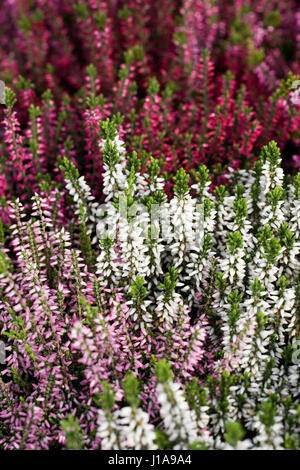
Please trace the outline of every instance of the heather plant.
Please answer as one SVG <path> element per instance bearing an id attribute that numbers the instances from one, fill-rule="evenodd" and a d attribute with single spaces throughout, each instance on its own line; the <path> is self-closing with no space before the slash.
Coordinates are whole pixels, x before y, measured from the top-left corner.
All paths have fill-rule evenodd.
<path id="1" fill-rule="evenodd" d="M 71 448 L 78 449 L 197 449 L 282 449 L 299 448 L 299 368 L 296 356 L 299 338 L 299 173 L 293 180 L 284 176 L 278 147 L 274 141 L 263 147 L 259 158 L 250 171 L 232 168 L 227 175 L 227 184 L 212 188 L 207 168 L 201 166 L 191 189 L 189 175 L 181 168 L 175 176 L 173 196 L 166 198 L 157 169 L 157 160 L 152 159 L 147 173 L 141 172 L 137 154 L 129 155 L 113 121 L 106 120 L 100 124 L 104 138 L 97 143 L 104 151 L 104 200 L 98 200 L 72 162 L 64 157 L 59 164 L 66 180 L 66 193 L 53 189 L 36 192 L 27 208 L 17 199 L 9 204 L 9 216 L 13 224 L 1 231 L 1 340 L 5 343 L 6 357 L 1 374 L 1 446 L 5 449 Z M 71 216 L 64 210 L 67 199 Z"/>
<path id="2" fill-rule="evenodd" d="M 278 2 L 232 2 L 228 5 L 218 2 L 164 0 L 158 4 L 151 0 L 143 2 L 133 0 L 124 4 L 118 1 L 96 2 L 91 0 L 50 2 L 24 0 L 9 2 L 4 0 L 3 11 L 14 34 L 9 44 L 4 33 L 0 43 L 0 51 L 3 70 L 1 77 L 17 95 L 17 109 L 5 113 L 5 140 L 2 150 L 1 165 L 5 174 L 2 193 L 12 191 L 18 197 L 24 196 L 21 178 L 28 192 L 41 182 L 42 175 L 48 174 L 57 178 L 56 155 L 66 154 L 76 159 L 94 194 L 102 195 L 103 151 L 97 144 L 100 132 L 99 121 L 116 116 L 122 120 L 126 145 L 132 151 L 143 152 L 146 161 L 150 155 L 164 163 L 165 179 L 174 174 L 179 165 L 189 170 L 204 163 L 220 178 L 226 165 L 247 167 L 259 153 L 259 149 L 271 139 L 275 139 L 283 153 L 289 172 L 298 167 L 299 141 L 299 105 L 293 88 L 299 78 L 299 43 L 297 31 L 299 17 L 295 0 L 290 0 L 278 7 Z M 14 164 L 5 166 L 11 152 L 20 156 Z"/>

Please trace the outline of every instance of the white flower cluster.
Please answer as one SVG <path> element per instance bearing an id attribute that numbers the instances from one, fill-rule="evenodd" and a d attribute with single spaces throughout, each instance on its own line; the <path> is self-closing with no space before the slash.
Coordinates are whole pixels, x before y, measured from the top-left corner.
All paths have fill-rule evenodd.
<path id="1" fill-rule="evenodd" d="M 101 448 L 104 450 L 127 450 L 131 449 L 136 450 L 154 450 L 158 448 L 154 441 L 156 437 L 153 425 L 149 423 L 149 415 L 141 409 L 129 406 L 126 406 L 112 413 L 102 410 L 98 410 L 98 423 L 97 436 L 101 438 Z"/>
<path id="2" fill-rule="evenodd" d="M 149 415 L 140 408 L 135 409 L 135 408 L 129 406 L 121 408 L 118 412 L 118 419 L 120 435 L 121 448 L 125 449 L 144 450 L 154 450 L 158 447 L 154 443 L 155 438 L 156 438 L 153 425 L 149 423 Z"/>
<path id="3" fill-rule="evenodd" d="M 115 147 L 121 160 L 112 167 L 105 163 L 104 162 L 103 185 L 103 192 L 106 197 L 106 202 L 118 197 L 119 193 L 125 189 L 126 185 L 126 175 L 125 146 L 124 142 L 117 135 L 113 140 L 107 141 L 109 140 L 103 139 L 99 144 L 100 148 L 104 150 L 107 143 L 108 142 Z"/>
<path id="4" fill-rule="evenodd" d="M 81 217 L 81 209 L 87 220 L 87 233 L 92 235 L 95 231 L 95 228 L 100 215 L 101 215 L 101 205 L 95 201 L 95 197 L 91 194 L 91 190 L 86 182 L 84 177 L 82 176 L 74 181 L 67 179 L 66 189 L 73 198 L 75 202 L 77 207 L 75 211 L 76 215 Z M 96 243 L 98 238 L 94 235 L 92 239 L 92 243 Z"/>
<path id="5" fill-rule="evenodd" d="M 116 450 L 120 449 L 119 434 L 119 424 L 116 416 L 113 414 L 101 409 L 98 412 L 98 418 L 97 437 L 101 438 L 101 450 Z"/>
<path id="6" fill-rule="evenodd" d="M 170 441 L 173 443 L 173 450 L 188 449 L 191 444 L 198 440 L 197 423 L 196 414 L 194 410 L 190 410 L 179 384 L 169 380 L 163 384 L 159 383 L 157 386 L 157 396 L 160 407 L 160 413 L 163 421 L 164 429 Z"/>
<path id="7" fill-rule="evenodd" d="M 284 431 L 279 430 L 279 414 L 272 425 L 263 427 L 253 418 L 259 415 L 261 407 L 272 395 L 277 404 L 289 397 L 296 402 L 291 405 L 291 414 L 296 416 L 300 382 L 299 366 L 293 362 L 300 333 L 299 310 L 300 236 L 299 175 L 292 181 L 285 179 L 280 164 L 279 151 L 275 143 L 271 143 L 263 149 L 262 154 L 251 170 L 230 170 L 227 185 L 212 189 L 202 168 L 199 183 L 192 186 L 197 196 L 190 195 L 188 184 L 182 169 L 175 185 L 175 195 L 169 200 L 157 193 L 163 183 L 159 179 L 149 187 L 148 176 L 136 174 L 135 180 L 126 168 L 123 172 L 126 181 L 118 184 L 117 191 L 125 197 L 129 192 L 131 206 L 146 202 L 145 211 L 127 216 L 109 201 L 108 215 L 112 228 L 108 233 L 112 242 L 100 245 L 97 272 L 100 278 L 129 292 L 134 282 L 142 277 L 145 294 L 139 304 L 132 298 L 128 300 L 129 312 L 138 327 L 153 326 L 157 318 L 159 326 L 169 330 L 176 327 L 184 314 L 191 311 L 197 325 L 202 314 L 207 320 L 207 343 L 215 355 L 213 377 L 223 377 L 212 396 L 213 387 L 205 385 L 209 398 L 204 422 L 210 434 L 211 446 L 223 446 L 218 440 L 219 433 L 224 433 L 226 421 L 239 420 L 244 422 L 247 430 L 260 438 L 239 444 L 243 448 L 261 448 L 269 445 L 269 434 L 282 436 L 274 441 L 279 449 L 284 445 Z M 167 385 L 159 384 L 157 389 L 164 429 L 172 442 L 179 448 L 186 448 L 198 438 L 203 442 L 203 435 L 199 436 L 199 424 L 175 382 Z M 151 220 L 152 205 L 159 201 L 159 219 Z M 78 184 L 89 198 L 89 192 L 81 180 Z M 150 238 L 148 228 L 154 228 L 155 236 Z M 99 226 L 105 222 L 97 220 Z M 173 277 L 169 274 L 174 268 Z"/>
<path id="8" fill-rule="evenodd" d="M 178 318 L 179 314 L 182 310 L 184 306 L 182 298 L 180 294 L 173 292 L 170 298 L 166 298 L 165 293 L 160 293 L 156 299 L 156 303 L 155 312 L 160 321 L 164 323 L 165 327 L 170 327 L 175 324 Z"/>
<path id="9" fill-rule="evenodd" d="M 128 313 L 136 323 L 136 328 L 138 329 L 139 327 L 143 328 L 146 326 L 150 326 L 153 320 L 153 318 L 151 314 L 151 300 L 144 300 L 140 305 L 136 306 L 134 300 L 130 300 L 126 303 L 130 308 L 128 312 Z"/>
<path id="10" fill-rule="evenodd" d="M 195 236 L 194 216 L 195 208 L 195 200 L 188 193 L 182 197 L 175 196 L 169 203 L 168 208 L 170 216 L 169 239 L 170 254 L 174 266 L 178 271 L 180 273 L 189 259 L 189 254 L 192 246 L 196 243 Z"/>
<path id="11" fill-rule="evenodd" d="M 148 248 L 145 242 L 144 230 L 142 221 L 138 219 L 129 220 L 125 217 L 119 218 L 118 230 L 119 228 L 120 253 L 122 265 L 122 276 L 127 279 L 135 280 L 136 276 L 139 275 L 145 278 L 150 275 L 149 263 L 150 265 L 150 259 L 148 253 Z"/>

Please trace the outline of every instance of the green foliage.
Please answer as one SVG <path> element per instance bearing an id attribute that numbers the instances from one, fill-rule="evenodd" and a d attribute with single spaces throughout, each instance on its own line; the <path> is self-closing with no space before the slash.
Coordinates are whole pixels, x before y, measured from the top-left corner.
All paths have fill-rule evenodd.
<path id="1" fill-rule="evenodd" d="M 12 266 L 10 259 L 6 256 L 6 254 L 1 251 L 0 252 L 0 274 L 6 274 L 10 272 L 12 272 L 13 268 L 13 264 Z M 0 222 L 2 225 L 2 220 L 0 219 L 1 222 Z M 1 226 L 0 224 L 0 228 L 1 230 Z M 0 234 L 1 236 L 1 232 Z"/>
<path id="2" fill-rule="evenodd" d="M 183 31 L 178 31 L 173 34 L 173 41 L 181 46 L 183 46 L 187 41 L 187 36 L 185 32 Z"/>
<path id="3" fill-rule="evenodd" d="M 273 395 L 266 401 L 261 405 L 261 411 L 259 414 L 259 418 L 261 422 L 261 423 L 265 425 L 266 430 L 267 432 L 269 428 L 275 424 L 275 418 L 277 409 L 276 402 L 276 397 Z"/>
<path id="4" fill-rule="evenodd" d="M 282 20 L 280 13 L 278 10 L 273 10 L 264 15 L 264 23 L 266 27 L 271 26 L 275 28 L 276 28 L 281 24 Z"/>
<path id="5" fill-rule="evenodd" d="M 18 78 L 18 80 L 16 84 L 16 88 L 19 90 L 23 90 L 25 91 L 29 90 L 29 89 L 34 87 L 34 85 L 29 78 L 25 78 L 21 75 L 19 75 Z"/>
<path id="6" fill-rule="evenodd" d="M 282 189 L 278 187 L 277 187 L 268 192 L 267 198 L 270 202 L 273 207 L 275 207 L 278 205 L 279 201 L 283 199 L 283 194 L 284 194 Z"/>
<path id="7" fill-rule="evenodd" d="M 263 283 L 256 278 L 255 278 L 253 282 L 250 283 L 250 287 L 253 293 L 254 298 L 259 297 L 260 295 L 263 291 L 264 290 Z"/>
<path id="8" fill-rule="evenodd" d="M 7 331 L 3 331 L 2 335 L 20 342 L 24 345 L 24 349 L 25 349 L 28 355 L 33 362 L 36 362 L 36 358 L 34 352 L 27 343 L 27 332 L 25 328 L 25 324 L 23 318 L 20 316 L 17 317 L 13 309 L 9 308 L 8 311 L 11 316 L 13 319 L 12 324 L 14 327 L 14 329 L 11 328 Z"/>
<path id="9" fill-rule="evenodd" d="M 244 198 L 235 199 L 235 200 L 233 204 L 233 208 L 235 215 L 236 221 L 237 221 L 239 225 L 248 214 L 247 205 L 247 200 Z"/>
<path id="10" fill-rule="evenodd" d="M 140 401 L 139 394 L 139 382 L 137 378 L 130 372 L 126 374 L 124 385 L 125 398 L 129 405 L 135 408 L 139 406 Z"/>
<path id="11" fill-rule="evenodd" d="M 189 191 L 189 176 L 184 169 L 185 168 L 180 168 L 177 172 L 175 178 L 175 180 L 174 193 L 179 197 L 185 196 Z"/>
<path id="12" fill-rule="evenodd" d="M 281 247 L 279 240 L 275 239 L 276 238 L 272 238 L 264 241 L 264 244 L 265 256 L 269 263 L 274 263 L 276 260 L 279 254 Z"/>
<path id="13" fill-rule="evenodd" d="M 111 411 L 114 406 L 115 402 L 115 396 L 112 388 L 108 383 L 107 381 L 103 381 L 103 390 L 101 398 L 101 405 L 104 410 Z"/>
<path id="14" fill-rule="evenodd" d="M 138 305 L 141 305 L 144 299 L 146 298 L 147 294 L 147 290 L 144 284 L 145 281 L 143 277 L 137 276 L 135 281 L 132 284 L 131 291 L 131 295 L 136 301 Z"/>
<path id="15" fill-rule="evenodd" d="M 289 250 L 291 250 L 294 245 L 295 241 L 295 236 L 289 229 L 288 222 L 283 222 L 285 223 L 281 224 L 278 230 L 278 235 L 280 239 L 281 246 L 285 247 Z"/>
<path id="16" fill-rule="evenodd" d="M 265 58 L 265 52 L 263 48 L 259 48 L 259 49 L 254 47 L 254 43 L 250 40 L 248 42 L 248 50 L 247 63 L 252 67 L 256 67 L 260 65 L 263 61 Z"/>
<path id="17" fill-rule="evenodd" d="M 29 17 L 25 15 L 22 15 L 18 22 L 18 28 L 25 33 L 26 33 L 30 32 L 32 27 L 31 22 Z"/>
<path id="18" fill-rule="evenodd" d="M 66 439 L 66 447 L 70 450 L 80 450 L 84 448 L 84 443 L 82 437 L 82 433 L 79 422 L 72 414 L 69 414 L 67 418 L 61 421 L 61 427 L 64 432 Z"/>
<path id="19" fill-rule="evenodd" d="M 93 250 L 92 245 L 91 236 L 88 230 L 87 223 L 87 216 L 83 204 L 79 202 L 79 217 L 80 221 L 79 230 L 80 248 L 83 255 L 86 261 L 88 267 L 91 271 L 93 265 L 95 261 L 95 254 Z"/>
<path id="20" fill-rule="evenodd" d="M 141 161 L 136 151 L 134 151 L 130 154 L 128 154 L 127 161 L 127 167 L 130 171 L 132 167 L 134 169 L 132 170 L 136 173 L 140 171 L 141 167 Z"/>
<path id="21" fill-rule="evenodd" d="M 123 5 L 121 9 L 118 10 L 118 18 L 122 20 L 125 20 L 129 18 L 132 14 L 131 10 L 128 8 L 126 4 L 124 5 Z"/>
<path id="22" fill-rule="evenodd" d="M 224 437 L 227 443 L 233 447 L 236 448 L 239 441 L 243 439 L 246 433 L 242 426 L 239 422 L 229 422 L 225 423 L 225 428 L 226 432 L 224 435 Z"/>
<path id="23" fill-rule="evenodd" d="M 271 239 L 273 235 L 270 225 L 266 224 L 263 228 L 258 230 L 257 238 L 258 238 L 259 243 L 263 245 L 266 241 L 267 240 Z"/>
<path id="24" fill-rule="evenodd" d="M 32 104 L 31 105 L 29 109 L 29 114 L 31 122 L 36 120 L 39 115 L 40 117 L 41 112 L 39 107 Z"/>
<path id="25" fill-rule="evenodd" d="M 190 383 L 185 387 L 186 393 L 186 399 L 191 408 L 196 410 L 196 412 L 202 406 L 206 406 L 207 404 L 207 391 L 198 384 L 198 380 L 195 376 Z"/>
<path id="26" fill-rule="evenodd" d="M 103 155 L 103 160 L 109 167 L 109 168 L 113 169 L 118 162 L 119 164 L 120 158 L 119 153 L 116 145 L 109 140 L 106 140 L 104 148 L 102 153 Z"/>
<path id="27" fill-rule="evenodd" d="M 5 230 L 3 222 L 1 216 L 0 219 L 0 245 L 4 245 L 5 241 Z"/>
<path id="28" fill-rule="evenodd" d="M 145 56 L 145 52 L 143 46 L 140 44 L 135 44 L 134 48 L 133 46 L 133 50 L 136 60 L 141 63 Z"/>
<path id="29" fill-rule="evenodd" d="M 197 441 L 196 441 L 191 444 L 190 443 L 189 450 L 208 450 L 208 448 L 204 443 Z"/>
<path id="30" fill-rule="evenodd" d="M 300 199 L 300 172 L 298 172 L 295 176 L 294 180 L 295 196 L 296 199 Z"/>
<path id="31" fill-rule="evenodd" d="M 155 368 L 155 372 L 158 382 L 163 383 L 163 384 L 168 382 L 168 381 L 172 379 L 172 372 L 170 363 L 164 358 L 160 360 L 156 364 Z"/>
<path id="32" fill-rule="evenodd" d="M 160 169 L 160 166 L 158 160 L 150 156 L 150 164 L 147 164 L 147 171 L 149 175 L 151 183 L 152 182 L 154 182 L 157 177 L 158 177 Z"/>
<path id="33" fill-rule="evenodd" d="M 281 155 L 280 154 L 280 150 L 276 142 L 271 140 L 268 144 L 263 147 L 260 156 L 263 162 L 269 161 L 272 167 L 278 167 L 280 163 L 280 159 Z"/>
<path id="34" fill-rule="evenodd" d="M 7 107 L 9 111 L 10 114 L 12 110 L 17 100 L 16 101 L 16 96 L 13 90 L 7 87 L 5 87 L 5 102 Z"/>
<path id="35" fill-rule="evenodd" d="M 82 321 L 83 324 L 86 324 L 91 327 L 94 325 L 94 321 L 98 314 L 98 308 L 94 306 L 92 306 L 89 302 L 88 303 L 84 297 L 80 296 L 79 300 L 80 304 L 84 307 L 85 311 L 85 319 L 83 320 Z"/>
<path id="36" fill-rule="evenodd" d="M 222 185 L 219 186 L 215 188 L 215 193 L 217 200 L 221 203 L 222 203 L 225 197 L 228 193 L 226 186 Z"/>
<path id="37" fill-rule="evenodd" d="M 160 285 L 163 290 L 164 288 L 165 296 L 165 300 L 167 301 L 171 298 L 174 291 L 175 291 L 177 278 L 178 278 L 178 274 L 175 268 L 171 267 L 168 272 L 166 276 L 165 275 L 164 283 Z"/>
<path id="38" fill-rule="evenodd" d="M 158 428 L 158 429 L 155 430 L 155 433 L 156 437 L 155 442 L 159 450 L 166 450 L 171 449 L 171 444 L 167 435 L 165 432 Z"/>
<path id="39" fill-rule="evenodd" d="M 163 100 L 165 100 L 171 98 L 176 90 L 176 83 L 172 81 L 169 81 L 166 85 L 164 91 L 163 89 L 162 96 Z"/>
<path id="40" fill-rule="evenodd" d="M 203 192 L 206 184 L 211 182 L 211 177 L 208 169 L 205 165 L 201 165 L 197 171 L 192 171 L 191 174 L 195 179 L 197 183 L 198 187 L 198 193 L 200 197 L 201 200 L 202 198 Z"/>
<path id="41" fill-rule="evenodd" d="M 40 8 L 36 8 L 33 12 L 31 16 L 32 22 L 36 23 L 40 23 L 40 22 L 44 21 L 44 15 L 41 9 Z"/>
<path id="42" fill-rule="evenodd" d="M 73 7 L 78 17 L 82 20 L 83 20 L 87 19 L 89 15 L 89 11 L 87 6 L 86 3 L 81 2 L 77 2 Z"/>
<path id="43" fill-rule="evenodd" d="M 102 133 L 101 137 L 104 139 L 113 141 L 117 135 L 118 134 L 114 120 L 108 119 L 108 117 L 105 121 L 101 121 L 100 124 L 101 133 Z"/>
<path id="44" fill-rule="evenodd" d="M 59 169 L 64 172 L 66 179 L 72 181 L 77 180 L 79 177 L 79 172 L 73 162 L 69 161 L 67 157 L 63 157 L 63 158 L 60 157 L 58 162 L 59 164 Z"/>
<path id="45" fill-rule="evenodd" d="M 286 78 L 282 79 L 280 85 L 278 89 L 278 96 L 282 98 L 286 98 L 293 88 L 293 84 L 295 81 L 300 79 L 300 76 L 294 75 L 293 72 L 290 71 L 287 76 Z"/>
<path id="46" fill-rule="evenodd" d="M 87 67 L 86 72 L 87 70 L 87 75 L 88 75 L 90 80 L 93 81 L 97 76 L 97 70 L 94 64 L 89 64 Z"/>
<path id="47" fill-rule="evenodd" d="M 152 97 L 153 97 L 159 93 L 160 86 L 158 80 L 157 81 L 156 77 L 151 77 L 149 80 L 149 84 L 147 90 L 148 95 Z"/>
<path id="48" fill-rule="evenodd" d="M 268 321 L 267 317 L 262 313 L 264 312 L 258 312 L 256 317 L 257 323 L 257 329 L 258 331 L 262 331 L 265 327 Z"/>
<path id="49" fill-rule="evenodd" d="M 145 54 L 145 52 L 142 45 L 138 44 L 137 43 L 134 47 L 128 50 L 124 53 L 125 63 L 127 67 L 129 67 L 135 62 L 142 62 L 144 58 Z"/>
<path id="50" fill-rule="evenodd" d="M 232 328 L 234 328 L 240 316 L 241 312 L 239 305 L 242 301 L 243 297 L 241 293 L 236 289 L 229 294 L 228 298 L 228 302 L 230 305 L 230 309 L 228 312 L 228 317 L 229 323 Z"/>
<path id="51" fill-rule="evenodd" d="M 100 245 L 103 250 L 108 251 L 114 244 L 114 242 L 112 238 L 108 235 L 107 235 L 100 241 Z"/>
<path id="52" fill-rule="evenodd" d="M 233 232 L 228 234 L 228 248 L 230 253 L 233 253 L 238 249 L 243 247 L 243 238 L 240 232 Z"/>
<path id="53" fill-rule="evenodd" d="M 218 384 L 219 386 L 220 395 L 218 399 L 219 411 L 220 409 L 221 415 L 222 415 L 226 414 L 229 408 L 229 403 L 230 405 L 228 398 L 230 394 L 230 388 L 236 381 L 236 377 L 234 374 L 227 372 L 229 371 L 224 371 L 222 374 L 221 379 Z"/>
<path id="54" fill-rule="evenodd" d="M 287 434 L 285 437 L 284 445 L 285 449 L 290 450 L 297 450 L 297 437 L 295 436 L 291 436 Z"/>
<path id="55" fill-rule="evenodd" d="M 235 45 L 243 45 L 247 40 L 247 39 L 251 38 L 251 31 L 249 25 L 244 22 L 243 22 L 241 18 L 237 16 L 238 17 L 235 17 L 231 24 L 230 33 L 230 42 Z"/>
<path id="56" fill-rule="evenodd" d="M 223 278 L 225 277 L 224 276 L 222 272 L 218 272 L 216 275 L 216 277 L 215 281 L 217 289 L 221 291 L 222 294 L 226 288 L 227 284 L 227 280 Z"/>
<path id="57" fill-rule="evenodd" d="M 107 18 L 104 12 L 99 11 L 94 14 L 94 19 L 98 29 L 100 30 L 104 30 L 105 26 L 107 22 Z"/>
<path id="58" fill-rule="evenodd" d="M 212 238 L 210 234 L 205 234 L 203 239 L 202 248 L 202 252 L 203 256 L 204 256 L 209 253 L 209 252 L 212 248 L 213 244 Z"/>

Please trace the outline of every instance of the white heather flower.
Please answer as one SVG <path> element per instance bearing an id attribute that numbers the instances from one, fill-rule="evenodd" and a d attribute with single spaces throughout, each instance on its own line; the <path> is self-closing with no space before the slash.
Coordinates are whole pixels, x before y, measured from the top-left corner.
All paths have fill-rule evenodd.
<path id="1" fill-rule="evenodd" d="M 223 254 L 226 248 L 227 239 L 228 233 L 228 227 L 232 224 L 234 219 L 233 204 L 235 197 L 233 196 L 225 196 L 223 201 L 216 201 L 216 228 L 213 235 L 214 242 L 216 243 L 217 247 L 221 254 Z"/>
<path id="2" fill-rule="evenodd" d="M 103 410 L 98 410 L 98 418 L 97 425 L 98 423 L 97 433 L 97 437 L 101 438 L 101 450 L 120 450 L 119 441 L 119 424 L 114 413 L 108 413 Z"/>
<path id="3" fill-rule="evenodd" d="M 271 169 L 271 164 L 268 160 L 263 164 L 260 179 L 260 187 L 265 200 L 267 194 L 276 187 L 282 187 L 282 185 L 284 174 L 283 169 L 279 167 L 274 168 L 276 169 Z"/>
<path id="4" fill-rule="evenodd" d="M 144 300 L 137 310 L 134 304 L 134 300 L 130 300 L 126 302 L 129 307 L 129 309 L 128 313 L 136 323 L 135 328 L 138 329 L 139 327 L 143 328 L 146 326 L 150 326 L 153 320 L 150 308 L 151 304 L 151 300 Z"/>
<path id="5" fill-rule="evenodd" d="M 277 230 L 282 223 L 285 219 L 284 212 L 284 200 L 279 201 L 274 209 L 270 202 L 265 199 L 261 199 L 257 204 L 260 210 L 260 216 L 262 221 L 264 221 L 264 224 L 269 224 L 272 229 Z"/>
<path id="6" fill-rule="evenodd" d="M 194 410 L 190 410 L 179 385 L 170 380 L 163 384 L 159 383 L 157 386 L 157 396 L 160 407 L 160 412 L 163 422 L 165 431 L 170 441 L 174 443 L 173 446 L 174 450 L 188 449 L 189 445 L 198 440 L 197 425 L 196 415 Z"/>
<path id="7" fill-rule="evenodd" d="M 126 179 L 125 164 L 117 163 L 112 170 L 109 166 L 105 164 L 103 165 L 104 169 L 103 178 L 103 192 L 106 196 L 106 201 L 109 201 L 115 198 L 117 198 L 120 192 L 125 189 L 126 185 Z"/>
<path id="8" fill-rule="evenodd" d="M 161 257 L 163 252 L 165 248 L 162 244 L 162 239 L 158 238 L 154 239 L 152 238 L 148 244 L 148 249 L 147 253 L 149 257 L 149 275 L 151 284 L 158 285 L 160 277 L 163 273 L 161 262 Z"/>
<path id="9" fill-rule="evenodd" d="M 190 291 L 189 301 L 193 303 L 195 291 L 200 291 L 200 284 L 209 274 L 212 259 L 216 253 L 209 244 L 208 239 L 212 240 L 212 235 L 214 230 L 216 211 L 212 206 L 206 214 L 204 208 L 204 204 L 200 205 L 197 205 L 194 214 L 195 236 L 195 240 L 190 249 L 189 257 L 190 259 L 186 267 L 186 274 L 184 280 L 186 283 L 191 284 Z"/>
<path id="10" fill-rule="evenodd" d="M 256 430 L 257 434 L 253 439 L 255 446 L 262 450 L 283 450 L 283 435 L 284 431 L 282 423 L 282 416 L 277 415 L 274 419 L 275 423 L 266 430 L 265 424 L 262 424 L 257 416 L 254 416 L 252 428 Z"/>
<path id="11" fill-rule="evenodd" d="M 165 294 L 163 293 L 159 295 L 156 299 L 156 305 L 155 312 L 161 322 L 163 322 L 166 327 L 170 327 L 177 322 L 180 311 L 184 308 L 183 300 L 180 294 L 173 292 L 171 298 L 167 300 L 165 298 Z"/>
<path id="12" fill-rule="evenodd" d="M 192 185 L 191 188 L 195 190 L 196 190 L 198 196 L 199 195 L 201 200 L 202 201 L 206 198 L 212 199 L 212 196 L 210 192 L 211 181 L 207 181 L 204 185 L 203 188 L 201 183 L 197 183 Z"/>
<path id="13" fill-rule="evenodd" d="M 232 288 L 241 287 L 241 289 L 244 285 L 244 281 L 246 264 L 244 259 L 245 253 L 243 248 L 238 248 L 232 253 L 227 253 L 225 257 L 220 260 L 220 268 L 223 274 L 224 278 L 229 280 L 230 286 L 230 291 Z"/>
<path id="14" fill-rule="evenodd" d="M 126 150 L 124 141 L 120 139 L 121 138 L 117 135 L 111 142 L 114 146 L 115 145 L 119 154 L 125 154 Z M 106 139 L 102 139 L 99 143 L 99 147 L 103 150 L 105 147 L 106 143 Z"/>
<path id="15" fill-rule="evenodd" d="M 231 445 L 225 442 L 221 441 L 221 440 L 218 436 L 217 439 L 216 438 L 214 448 L 218 450 L 248 450 L 253 448 L 253 444 L 250 439 L 246 439 L 238 442 L 236 446 L 234 447 Z"/>
<path id="16" fill-rule="evenodd" d="M 116 419 L 117 418 L 121 449 L 146 450 L 154 450 L 158 448 L 154 442 L 156 437 L 153 425 L 149 423 L 149 415 L 140 408 L 135 409 L 134 407 L 126 406 L 115 412 Z"/>
<path id="17" fill-rule="evenodd" d="M 116 253 L 114 244 L 113 244 L 105 249 L 101 247 L 101 251 L 97 259 L 96 272 L 99 276 L 100 280 L 103 280 L 106 284 L 111 282 L 115 285 L 118 285 L 121 275 L 120 265 L 118 261 L 118 254 Z"/>
<path id="18" fill-rule="evenodd" d="M 111 167 L 105 162 L 103 166 L 104 170 L 103 177 L 103 192 L 106 196 L 106 202 L 118 197 L 120 193 L 125 189 L 127 180 L 126 166 L 125 155 L 126 151 L 124 142 L 117 135 L 113 140 L 109 141 L 115 146 L 120 158 L 120 161 Z M 105 148 L 107 142 L 104 138 L 99 144 L 100 148 L 103 149 Z"/>
<path id="19" fill-rule="evenodd" d="M 292 199 L 288 209 L 288 217 L 290 217 L 289 226 L 290 224 L 290 229 L 295 235 L 296 240 L 299 240 L 300 236 L 300 200 L 296 200 L 291 198 Z"/>
<path id="20" fill-rule="evenodd" d="M 80 212 L 80 204 L 85 214 L 92 223 L 93 227 L 97 217 L 96 215 L 99 208 L 99 204 L 95 202 L 95 198 L 92 196 L 90 188 L 86 182 L 84 176 L 80 176 L 76 181 L 76 186 L 69 180 L 67 180 L 66 188 L 76 203 L 77 207 L 76 214 L 78 215 Z"/>
<path id="21" fill-rule="evenodd" d="M 140 218 L 134 218 L 128 221 L 128 218 L 120 217 L 118 226 L 120 246 L 120 256 L 122 260 L 121 268 L 123 277 L 135 280 L 136 276 L 138 275 L 145 278 L 149 275 L 149 265 L 150 259 L 148 253 L 148 248 L 145 243 L 144 228 L 141 224 Z"/>
<path id="22" fill-rule="evenodd" d="M 183 271 L 185 264 L 189 262 L 190 258 L 190 251 L 196 242 L 195 219 L 195 201 L 188 193 L 182 197 L 174 196 L 169 205 L 170 216 L 169 239 L 169 244 L 173 266 L 176 268 L 179 274 L 179 278 L 181 279 L 181 271 Z"/>
<path id="23" fill-rule="evenodd" d="M 265 256 L 265 252 L 264 247 L 260 246 L 256 249 L 253 260 L 249 264 L 249 269 L 250 279 L 253 280 L 256 278 L 264 284 L 266 290 L 269 291 L 273 288 L 273 284 L 278 278 L 278 273 L 279 269 L 276 265 L 268 263 Z"/>

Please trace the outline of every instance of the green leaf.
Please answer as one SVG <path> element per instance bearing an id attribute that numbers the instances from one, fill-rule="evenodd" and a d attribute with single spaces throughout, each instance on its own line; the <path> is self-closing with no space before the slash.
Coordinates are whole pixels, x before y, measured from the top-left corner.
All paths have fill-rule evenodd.
<path id="1" fill-rule="evenodd" d="M 239 422 L 227 422 L 225 425 L 226 434 L 225 432 L 224 437 L 227 443 L 231 445 L 232 447 L 236 448 L 237 445 L 239 441 L 243 439 L 246 433 L 242 426 Z"/>

